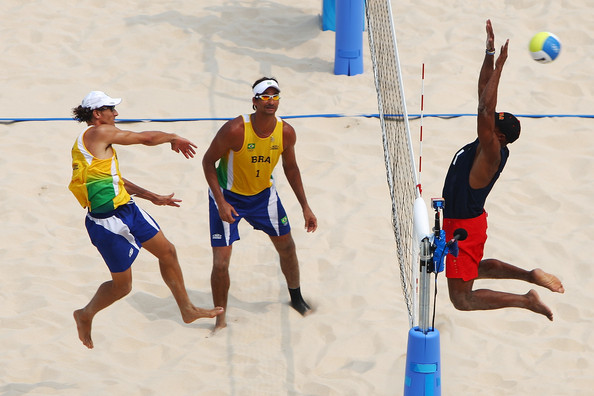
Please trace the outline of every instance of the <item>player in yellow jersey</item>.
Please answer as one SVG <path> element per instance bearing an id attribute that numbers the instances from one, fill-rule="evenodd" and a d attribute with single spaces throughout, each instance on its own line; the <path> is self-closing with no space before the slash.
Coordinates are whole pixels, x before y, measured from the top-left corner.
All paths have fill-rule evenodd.
<path id="1" fill-rule="evenodd" d="M 115 108 L 122 100 L 118 98 L 112 98 L 100 91 L 92 91 L 83 99 L 82 104 L 72 110 L 76 121 L 87 123 L 88 127 L 79 135 L 72 149 L 73 176 L 69 187 L 83 208 L 88 208 L 85 223 L 91 241 L 98 249 L 109 268 L 112 280 L 101 284 L 95 295 L 85 307 L 74 312 L 79 338 L 86 347 L 93 348 L 91 334 L 92 320 L 97 313 L 128 294 L 132 286 L 131 265 L 142 246 L 158 258 L 162 276 L 175 298 L 185 324 L 200 318 L 213 317 L 222 313 L 223 308 L 205 309 L 194 306 L 188 296 L 174 245 L 167 240 L 155 220 L 133 202 L 131 195 L 148 200 L 157 205 L 179 206 L 180 201 L 171 195 L 159 195 L 140 187 L 121 177 L 114 144 L 126 145 L 141 144 L 151 146 L 170 142 L 172 149 L 190 159 L 194 156 L 196 146 L 190 141 L 175 134 L 158 131 L 134 132 L 119 129 L 115 125 L 115 119 L 118 114 Z"/>
<path id="2" fill-rule="evenodd" d="M 310 313 L 311 309 L 301 296 L 299 267 L 294 240 L 291 235 L 287 216 L 276 191 L 272 178 L 272 171 L 281 157 L 284 172 L 302 208 L 307 233 L 317 229 L 317 220 L 307 201 L 295 154 L 296 133 L 293 127 L 276 116 L 280 98 L 280 89 L 276 79 L 265 77 L 252 84 L 253 96 L 252 101 L 254 113 L 238 117 L 224 124 L 217 133 L 203 158 L 203 168 L 209 187 L 211 245 L 213 252 L 213 266 L 211 276 L 211 283 L 214 304 L 226 309 L 230 284 L 229 266 L 233 242 L 239 239 L 238 222 L 244 217 L 254 228 L 267 233 L 280 256 L 280 265 L 288 286 L 292 305 L 302 316 Z M 227 326 L 224 312 L 216 318 L 215 331 Z"/>

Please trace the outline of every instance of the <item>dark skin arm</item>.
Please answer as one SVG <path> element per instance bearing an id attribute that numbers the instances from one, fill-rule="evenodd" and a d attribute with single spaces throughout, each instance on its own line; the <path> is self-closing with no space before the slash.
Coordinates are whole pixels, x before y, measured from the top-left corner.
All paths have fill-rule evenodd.
<path id="1" fill-rule="evenodd" d="M 493 72 L 494 66 L 494 55 L 489 55 L 485 53 L 485 55 L 482 66 L 480 72 L 478 84 L 478 95 L 479 101 L 485 87 Z M 487 38 L 486 43 L 486 49 L 490 51 L 495 51 L 494 42 L 494 34 L 491 22 L 490 20 L 487 20 L 486 25 Z"/>
<path id="2" fill-rule="evenodd" d="M 227 122 L 220 128 L 203 157 L 202 164 L 205 177 L 219 209 L 219 214 L 222 220 L 229 223 L 235 222 L 234 216 L 238 216 L 236 210 L 225 200 L 220 188 L 216 172 L 216 162 L 226 153 L 230 150 L 239 151 L 243 144 L 244 127 L 242 117 L 238 117 Z"/>
<path id="3" fill-rule="evenodd" d="M 302 208 L 305 222 L 305 228 L 307 232 L 314 232 L 317 228 L 317 219 L 310 207 L 307 201 L 303 185 L 299 168 L 296 160 L 295 151 L 296 136 L 294 128 L 283 120 L 283 143 L 282 164 L 285 175 L 299 202 Z"/>
<path id="4" fill-rule="evenodd" d="M 498 169 L 501 159 L 501 148 L 505 141 L 504 136 L 496 130 L 495 126 L 494 115 L 497 102 L 497 92 L 502 70 L 508 55 L 508 47 L 509 39 L 501 48 L 501 51 L 495 62 L 495 67 L 492 66 L 493 63 L 491 55 L 486 55 L 481 70 L 481 74 L 479 78 L 479 90 L 484 86 L 479 93 L 479 103 L 477 111 L 477 131 L 479 142 L 475 159 L 469 177 L 470 186 L 475 189 L 482 188 L 489 184 Z M 492 29 L 489 21 L 487 21 L 487 32 L 488 36 L 487 43 L 493 36 Z"/>

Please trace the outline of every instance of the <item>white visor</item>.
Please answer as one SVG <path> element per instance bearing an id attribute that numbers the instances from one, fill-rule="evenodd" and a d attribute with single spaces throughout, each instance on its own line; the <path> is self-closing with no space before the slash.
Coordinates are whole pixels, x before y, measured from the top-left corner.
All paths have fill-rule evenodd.
<path id="1" fill-rule="evenodd" d="M 280 89 L 277 82 L 273 80 L 268 79 L 263 81 L 259 83 L 253 88 L 253 92 L 254 96 L 259 95 L 265 92 L 269 87 L 275 88 L 280 93 Z"/>

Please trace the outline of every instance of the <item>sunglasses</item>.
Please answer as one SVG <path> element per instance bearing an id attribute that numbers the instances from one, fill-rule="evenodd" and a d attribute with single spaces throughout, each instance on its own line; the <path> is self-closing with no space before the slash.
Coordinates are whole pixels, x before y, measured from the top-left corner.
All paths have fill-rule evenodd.
<path id="1" fill-rule="evenodd" d="M 113 112 L 115 108 L 115 106 L 102 106 L 102 107 L 95 109 L 99 111 L 109 110 Z"/>
<path id="2" fill-rule="evenodd" d="M 260 99 L 264 101 L 272 100 L 277 101 L 280 99 L 280 95 L 278 94 L 269 95 L 265 94 L 261 94 L 255 96 L 256 99 Z"/>

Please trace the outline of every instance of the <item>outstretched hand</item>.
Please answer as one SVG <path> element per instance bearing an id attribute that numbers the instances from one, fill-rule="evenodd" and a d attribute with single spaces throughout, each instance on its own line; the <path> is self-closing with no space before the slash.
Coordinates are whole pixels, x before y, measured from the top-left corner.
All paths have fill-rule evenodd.
<path id="1" fill-rule="evenodd" d="M 155 195 L 155 196 L 151 201 L 153 204 L 161 206 L 169 206 L 180 207 L 179 202 L 183 202 L 181 201 L 183 200 L 174 198 L 173 199 L 174 193 L 169 194 L 171 195 Z"/>
<path id="2" fill-rule="evenodd" d="M 493 51 L 495 50 L 494 41 L 494 34 L 491 21 L 488 19 L 486 22 L 486 30 L 487 34 L 486 45 L 486 49 L 489 51 Z"/>
<path id="3" fill-rule="evenodd" d="M 171 141 L 171 149 L 178 153 L 182 153 L 187 159 L 193 158 L 196 152 L 194 149 L 198 146 L 186 139 L 181 137 L 178 137 Z"/>
<path id="4" fill-rule="evenodd" d="M 501 48 L 501 52 L 496 61 L 496 67 L 503 67 L 504 64 L 508 56 L 508 50 L 509 38 Z"/>

